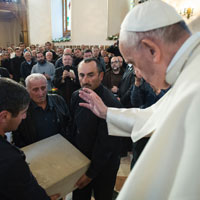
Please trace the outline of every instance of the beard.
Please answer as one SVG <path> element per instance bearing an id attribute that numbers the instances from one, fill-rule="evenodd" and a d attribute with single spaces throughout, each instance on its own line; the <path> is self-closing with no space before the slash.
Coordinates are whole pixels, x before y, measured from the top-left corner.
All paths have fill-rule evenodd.
<path id="1" fill-rule="evenodd" d="M 46 62 L 46 60 L 40 60 L 37 62 L 41 65 L 44 65 Z"/>

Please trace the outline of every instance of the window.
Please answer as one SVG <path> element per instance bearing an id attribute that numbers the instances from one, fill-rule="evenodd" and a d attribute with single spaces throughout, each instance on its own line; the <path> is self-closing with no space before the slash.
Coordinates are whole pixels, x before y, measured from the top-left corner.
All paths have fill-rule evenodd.
<path id="1" fill-rule="evenodd" d="M 66 36 L 70 36 L 71 32 L 71 0 L 62 0 L 63 8 L 63 34 L 64 38 Z"/>

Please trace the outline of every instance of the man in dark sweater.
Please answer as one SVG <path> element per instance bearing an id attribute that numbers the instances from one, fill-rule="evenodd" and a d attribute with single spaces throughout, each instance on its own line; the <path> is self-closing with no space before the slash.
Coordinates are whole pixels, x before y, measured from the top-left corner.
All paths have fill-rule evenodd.
<path id="1" fill-rule="evenodd" d="M 25 80 L 27 76 L 31 74 L 32 67 L 37 63 L 33 60 L 35 59 L 32 59 L 31 54 L 31 53 L 27 51 L 27 52 L 24 53 L 24 55 L 25 61 L 21 63 L 20 72 L 21 76 L 23 79 L 24 80 Z"/>
<path id="2" fill-rule="evenodd" d="M 24 57 L 23 57 L 21 49 L 18 47 L 16 48 L 15 49 L 15 57 L 11 59 L 11 73 L 13 77 L 13 81 L 14 80 L 18 82 L 20 81 L 21 75 L 20 73 L 21 63 L 25 61 Z"/>
<path id="3" fill-rule="evenodd" d="M 26 113 L 30 99 L 28 94 L 24 87 L 13 81 L 5 78 L 1 78 L 0 81 L 0 178 L 0 190 L 1 200 L 50 200 L 55 200 L 59 197 L 56 195 L 49 197 L 47 195 L 43 188 L 38 184 L 35 178 L 32 174 L 27 163 L 25 161 L 25 156 L 22 151 L 6 141 L 5 137 L 5 133 L 11 131 L 16 130 L 22 119 L 26 118 Z"/>
<path id="4" fill-rule="evenodd" d="M 72 96 L 70 109 L 72 117 L 71 134 L 71 140 L 74 145 L 84 154 L 92 161 L 86 173 L 78 180 L 76 184 L 78 189 L 73 192 L 73 200 L 91 200 L 92 191 L 96 200 L 111 200 L 116 179 L 117 172 L 119 167 L 120 159 L 120 138 L 108 136 L 108 132 L 107 128 L 106 121 L 99 118 L 95 116 L 92 112 L 85 108 L 79 106 L 79 102 L 80 103 L 84 101 L 79 97 L 79 91 L 75 91 Z M 103 77 L 102 67 L 98 60 L 91 58 L 85 60 L 80 63 L 78 69 L 78 73 L 80 84 L 82 88 L 86 87 L 91 89 L 98 93 L 101 97 L 106 105 L 114 107 L 122 107 L 118 100 L 114 97 L 112 93 L 101 84 Z"/>

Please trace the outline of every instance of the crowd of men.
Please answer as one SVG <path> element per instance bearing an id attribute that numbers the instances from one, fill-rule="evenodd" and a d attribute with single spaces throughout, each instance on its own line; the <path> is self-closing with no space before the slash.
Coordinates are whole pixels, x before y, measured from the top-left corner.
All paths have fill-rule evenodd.
<path id="1" fill-rule="evenodd" d="M 76 184 L 78 188 L 73 193 L 73 200 L 86 200 L 91 198 L 92 192 L 97 200 L 111 200 L 121 157 L 126 156 L 128 151 L 132 151 L 132 145 L 134 157 L 132 167 L 142 151 L 148 140 L 138 142 L 133 144 L 129 138 L 115 137 L 109 136 L 106 121 L 95 116 L 91 111 L 79 106 L 79 103 L 84 102 L 79 96 L 79 88 L 89 88 L 96 92 L 107 106 L 119 108 L 123 107 L 128 108 L 133 107 L 144 108 L 149 106 L 156 102 L 165 92 L 152 87 L 134 70 L 133 66 L 125 62 L 119 51 L 118 42 L 106 49 L 94 45 L 91 49 L 81 48 L 64 48 L 57 47 L 55 51 L 50 42 L 46 42 L 44 47 L 32 45 L 28 47 L 21 43 L 18 47 L 14 48 L 14 56 L 11 48 L 5 49 L 2 52 L 0 72 L 1 77 L 5 77 L 12 79 L 25 87 L 30 97 L 30 103 L 26 111 L 26 115 L 19 124 L 18 128 L 12 129 L 13 140 L 13 144 L 20 148 L 59 133 L 61 134 L 91 160 L 91 165 L 85 174 L 78 180 Z M 41 189 L 36 185 L 36 196 L 40 196 Z M 23 192 L 16 194 L 12 193 L 16 195 L 25 195 Z M 20 191 L 23 191 L 23 186 Z"/>

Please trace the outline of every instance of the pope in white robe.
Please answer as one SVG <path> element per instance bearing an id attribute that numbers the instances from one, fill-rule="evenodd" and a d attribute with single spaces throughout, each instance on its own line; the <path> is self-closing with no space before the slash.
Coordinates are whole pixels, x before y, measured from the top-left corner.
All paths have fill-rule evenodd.
<path id="1" fill-rule="evenodd" d="M 200 150 L 200 80 L 200 32 L 192 35 L 186 30 L 177 40 L 176 44 L 164 44 L 148 38 L 142 38 L 140 49 L 131 54 L 130 46 L 123 41 L 123 31 L 134 32 L 146 32 L 179 23 L 183 20 L 172 7 L 161 1 L 155 0 L 151 0 L 133 8 L 126 17 L 121 27 L 120 38 L 120 49 L 126 61 L 132 61 L 131 56 L 135 58 L 133 65 L 139 68 L 146 79 L 157 87 L 163 88 L 170 85 L 171 89 L 154 105 L 146 109 L 123 109 L 107 108 L 93 92 L 87 89 L 79 94 L 87 103 L 80 104 L 90 109 L 100 117 L 105 118 L 107 122 L 110 135 L 131 137 L 134 142 L 146 136 L 151 136 L 139 159 L 131 172 L 118 196 L 117 200 L 196 200 L 200 199 L 200 174 L 198 170 L 200 169 L 200 158 L 199 154 Z M 149 62 L 149 68 L 146 68 L 139 56 L 141 56 Z M 151 73 L 154 69 L 157 74 Z"/>

